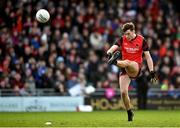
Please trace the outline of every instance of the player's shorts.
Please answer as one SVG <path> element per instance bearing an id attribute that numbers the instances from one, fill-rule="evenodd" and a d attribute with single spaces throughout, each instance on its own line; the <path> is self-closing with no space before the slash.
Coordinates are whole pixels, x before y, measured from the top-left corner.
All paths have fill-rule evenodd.
<path id="1" fill-rule="evenodd" d="M 139 76 L 141 72 L 141 68 L 142 64 L 138 63 L 139 70 L 137 75 L 134 77 L 130 77 L 131 79 L 135 79 Z M 122 75 L 126 75 L 127 73 L 125 69 L 126 68 L 121 68 L 120 77 Z"/>

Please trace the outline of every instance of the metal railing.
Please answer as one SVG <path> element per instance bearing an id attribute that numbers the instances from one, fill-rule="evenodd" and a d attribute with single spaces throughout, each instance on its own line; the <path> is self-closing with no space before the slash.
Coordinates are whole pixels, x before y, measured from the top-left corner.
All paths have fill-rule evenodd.
<path id="1" fill-rule="evenodd" d="M 51 88 L 44 88 L 42 89 L 35 89 L 33 93 L 23 93 L 20 91 L 18 91 L 18 92 L 12 89 L 0 89 L 0 97 L 7 96 L 59 96 L 66 95 L 67 97 L 68 93 L 62 94 L 60 92 L 56 92 L 55 89 Z M 156 97 L 169 96 L 174 98 L 178 98 L 179 97 L 180 99 L 180 89 L 171 90 L 163 91 L 158 88 L 150 88 L 147 94 L 149 98 L 150 97 Z M 89 96 L 100 96 L 105 95 L 106 91 L 106 89 L 102 88 L 98 89 L 96 89 L 96 91 Z M 132 96 L 136 96 L 137 94 L 137 93 L 136 89 L 133 89 L 129 91 L 129 95 Z M 115 94 L 118 96 L 120 96 L 120 92 L 118 88 L 116 89 L 115 90 Z M 25 91 L 28 92 L 28 90 Z"/>
<path id="2" fill-rule="evenodd" d="M 162 90 L 158 88 L 151 88 L 150 90 L 149 88 L 148 95 L 150 97 L 160 97 L 167 96 L 175 98 L 180 98 L 180 89 L 168 90 Z"/>

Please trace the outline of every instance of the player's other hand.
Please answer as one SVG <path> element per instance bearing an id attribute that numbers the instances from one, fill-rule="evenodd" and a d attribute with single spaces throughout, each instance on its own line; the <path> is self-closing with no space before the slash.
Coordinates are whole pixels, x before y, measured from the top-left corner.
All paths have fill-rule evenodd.
<path id="1" fill-rule="evenodd" d="M 155 71 L 151 71 L 149 77 L 151 82 L 155 84 L 157 81 L 157 76 Z"/>

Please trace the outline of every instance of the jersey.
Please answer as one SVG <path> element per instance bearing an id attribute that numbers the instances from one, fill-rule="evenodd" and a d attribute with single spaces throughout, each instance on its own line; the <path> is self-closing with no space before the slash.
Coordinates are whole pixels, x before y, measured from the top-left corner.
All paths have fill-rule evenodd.
<path id="1" fill-rule="evenodd" d="M 115 45 L 118 45 L 120 47 L 122 55 L 122 60 L 128 60 L 138 62 L 136 63 L 141 64 L 143 60 L 142 57 L 143 51 L 148 51 L 149 49 L 149 48 L 146 41 L 143 36 L 137 34 L 135 38 L 129 41 L 125 36 L 123 36 L 115 42 Z"/>

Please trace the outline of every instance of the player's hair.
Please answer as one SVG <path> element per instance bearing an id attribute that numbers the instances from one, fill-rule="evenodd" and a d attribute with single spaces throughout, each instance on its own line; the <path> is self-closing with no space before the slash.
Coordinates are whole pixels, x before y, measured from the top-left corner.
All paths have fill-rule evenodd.
<path id="1" fill-rule="evenodd" d="M 132 22 L 129 22 L 125 23 L 122 27 L 122 31 L 125 32 L 128 30 L 132 30 L 131 31 L 135 30 L 135 26 Z"/>

